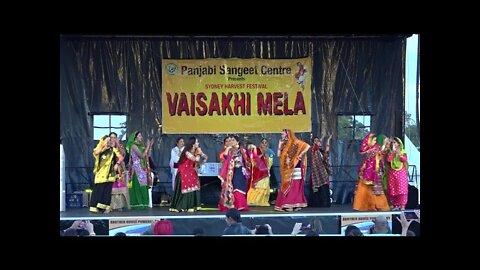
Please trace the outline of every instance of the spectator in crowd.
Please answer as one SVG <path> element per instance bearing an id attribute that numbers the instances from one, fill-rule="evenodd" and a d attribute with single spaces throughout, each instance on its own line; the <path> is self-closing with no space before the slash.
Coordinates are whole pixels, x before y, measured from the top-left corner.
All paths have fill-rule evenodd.
<path id="1" fill-rule="evenodd" d="M 345 231 L 345 236 L 364 236 L 360 229 L 357 227 L 353 225 L 348 225 Z"/>
<path id="2" fill-rule="evenodd" d="M 63 231 L 64 232 L 62 236 L 67 236 L 74 237 L 78 236 L 77 229 L 69 228 Z"/>
<path id="3" fill-rule="evenodd" d="M 174 234 L 174 230 L 172 222 L 169 220 L 160 220 L 155 223 L 153 230 L 154 235 L 172 235 Z"/>
<path id="4" fill-rule="evenodd" d="M 253 229 L 253 234 L 260 235 L 273 235 L 272 229 L 270 225 L 268 224 L 264 224 L 262 225 L 257 225 L 255 229 L 254 231 Z"/>
<path id="5" fill-rule="evenodd" d="M 318 234 L 320 234 L 324 233 L 323 228 L 322 222 L 321 221 L 319 217 L 316 217 L 312 219 L 310 223 L 311 228 L 310 230 L 317 233 Z"/>
<path id="6" fill-rule="evenodd" d="M 192 234 L 195 236 L 205 236 L 205 232 L 204 229 L 200 227 L 197 227 L 193 229 Z"/>
<path id="7" fill-rule="evenodd" d="M 316 231 L 310 230 L 312 231 L 308 231 L 305 235 L 307 237 L 318 237 L 320 236 Z"/>
<path id="8" fill-rule="evenodd" d="M 378 216 L 373 220 L 374 224 L 369 230 L 369 234 L 390 234 L 392 233 L 386 217 L 384 216 Z"/>
<path id="9" fill-rule="evenodd" d="M 401 236 L 420 236 L 420 227 L 419 229 L 420 221 L 420 210 L 416 210 L 414 211 L 418 219 L 412 219 L 408 220 L 406 217 L 405 212 L 402 211 L 400 214 L 400 218 L 397 217 L 397 219 L 400 223 L 402 228 Z"/>
<path id="10" fill-rule="evenodd" d="M 241 219 L 240 211 L 234 208 L 231 208 L 226 211 L 226 222 L 228 226 L 224 231 L 223 235 L 250 235 L 253 233 L 247 227 L 242 224 Z"/>
<path id="11" fill-rule="evenodd" d="M 144 232 L 143 231 L 142 235 L 173 235 L 174 233 L 173 225 L 171 221 L 170 220 L 160 219 L 160 220 L 153 222 L 149 228 Z"/>
<path id="12" fill-rule="evenodd" d="M 94 231 L 94 225 L 88 220 L 75 220 L 70 227 L 63 232 L 63 236 L 75 236 L 73 237 L 80 236 L 94 236 L 96 235 Z"/>
<path id="13" fill-rule="evenodd" d="M 296 222 L 292 230 L 291 235 L 295 236 L 301 232 L 302 228 L 302 224 L 301 222 L 297 222 L 297 224 Z"/>

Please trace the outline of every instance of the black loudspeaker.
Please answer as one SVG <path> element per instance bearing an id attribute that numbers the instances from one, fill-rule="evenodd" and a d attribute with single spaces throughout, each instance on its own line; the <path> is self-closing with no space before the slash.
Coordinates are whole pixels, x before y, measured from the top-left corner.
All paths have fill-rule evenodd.
<path id="1" fill-rule="evenodd" d="M 415 186 L 409 185 L 408 188 L 408 198 L 407 203 L 405 208 L 408 209 L 419 209 L 419 205 L 418 201 L 419 197 L 419 191 Z"/>

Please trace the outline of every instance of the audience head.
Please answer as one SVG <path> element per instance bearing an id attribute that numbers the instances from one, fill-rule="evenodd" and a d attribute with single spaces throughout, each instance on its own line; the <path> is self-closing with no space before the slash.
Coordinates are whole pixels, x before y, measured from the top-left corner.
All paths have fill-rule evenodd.
<path id="1" fill-rule="evenodd" d="M 225 216 L 226 214 L 226 219 L 228 224 L 237 223 L 241 222 L 241 216 L 239 210 L 238 210 L 234 208 L 231 208 L 227 210 Z"/>
<path id="2" fill-rule="evenodd" d="M 317 233 L 318 234 L 323 233 L 323 226 L 321 221 L 320 218 L 317 217 L 313 219 L 310 224 L 312 224 L 312 226 L 311 230 Z"/>
<path id="3" fill-rule="evenodd" d="M 168 220 L 160 220 L 156 222 L 153 229 L 153 234 L 156 235 L 171 235 L 174 233 L 173 226 L 172 222 Z"/>
<path id="4" fill-rule="evenodd" d="M 310 237 L 318 237 L 320 236 L 316 231 L 312 230 L 310 231 L 308 231 L 305 235 L 305 236 Z"/>
<path id="5" fill-rule="evenodd" d="M 63 235 L 64 236 L 74 236 L 74 237 L 78 236 L 78 234 L 77 229 L 73 228 L 70 228 L 66 230 L 65 231 Z"/>
<path id="6" fill-rule="evenodd" d="M 205 234 L 205 232 L 203 228 L 197 227 L 198 228 L 194 228 L 192 232 L 193 235 L 196 236 L 204 236 Z"/>
<path id="7" fill-rule="evenodd" d="M 414 221 L 412 222 L 411 222 L 408 228 L 407 235 L 407 236 L 420 236 L 420 223 L 416 222 L 418 221 Z M 410 235 L 409 234 L 408 230 L 409 232 L 410 230 Z"/>
<path id="8" fill-rule="evenodd" d="M 369 228 L 369 234 L 388 234 L 392 233 L 386 217 L 384 216 L 379 216 L 372 220 L 374 223 L 374 225 Z"/>
<path id="9" fill-rule="evenodd" d="M 380 234 L 386 234 L 391 233 L 387 218 L 384 216 L 378 216 L 373 220 L 374 224 L 373 229 L 373 233 Z"/>
<path id="10" fill-rule="evenodd" d="M 269 227 L 265 224 L 261 225 L 260 225 L 256 227 L 255 234 L 259 235 L 263 234 L 267 235 L 271 233 L 270 232 Z"/>
<path id="11" fill-rule="evenodd" d="M 407 230 L 406 235 L 407 236 L 416 236 L 414 232 L 410 230 Z"/>
<path id="12" fill-rule="evenodd" d="M 345 236 L 363 236 L 363 234 L 359 228 L 353 225 L 350 225 L 346 228 L 345 232 Z"/>

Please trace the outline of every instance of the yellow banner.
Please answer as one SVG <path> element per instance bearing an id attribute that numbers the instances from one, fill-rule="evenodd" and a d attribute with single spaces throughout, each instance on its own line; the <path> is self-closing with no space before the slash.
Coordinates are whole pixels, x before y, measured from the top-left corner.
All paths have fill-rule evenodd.
<path id="1" fill-rule="evenodd" d="M 290 129 L 295 132 L 311 132 L 311 58 L 291 59 L 233 59 L 178 60 L 164 59 L 162 65 L 162 117 L 162 128 L 164 133 L 178 134 L 227 133 L 276 133 L 285 128 Z"/>

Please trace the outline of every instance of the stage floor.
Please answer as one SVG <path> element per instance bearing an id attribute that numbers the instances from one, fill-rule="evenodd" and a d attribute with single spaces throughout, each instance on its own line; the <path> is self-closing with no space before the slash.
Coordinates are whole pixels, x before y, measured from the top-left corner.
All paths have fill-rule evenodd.
<path id="1" fill-rule="evenodd" d="M 183 213 L 169 212 L 169 207 L 156 207 L 146 210 L 138 210 L 116 211 L 106 214 L 89 212 L 87 207 L 82 208 L 67 208 L 65 212 L 60 212 L 60 220 L 65 219 L 65 220 L 83 217 L 90 219 L 107 219 L 115 217 L 157 217 L 163 217 L 167 216 L 172 218 L 179 217 L 200 217 L 208 215 L 224 215 L 224 213 L 215 208 L 206 207 L 202 210 L 192 213 Z M 294 215 L 303 216 L 322 216 L 357 214 L 361 213 L 366 214 L 370 213 L 375 214 L 382 213 L 395 214 L 399 214 L 399 211 L 373 212 L 359 212 L 352 209 L 352 205 L 338 205 L 334 204 L 330 207 L 324 208 L 307 207 L 295 212 L 285 212 L 275 211 L 273 205 L 268 207 L 249 207 L 249 211 L 241 212 L 243 216 L 283 216 L 281 215 L 290 216 Z"/>
<path id="2" fill-rule="evenodd" d="M 169 207 L 156 207 L 146 210 L 130 210 L 105 214 L 101 213 L 90 213 L 88 207 L 82 208 L 67 208 L 65 212 L 60 212 L 60 229 L 64 230 L 70 227 L 74 220 L 89 220 L 94 224 L 97 235 L 112 236 L 119 232 L 134 236 L 139 236 L 150 227 L 153 222 L 160 219 L 167 219 L 171 221 L 175 230 L 175 235 L 192 235 L 193 229 L 200 228 L 204 230 L 206 236 L 221 236 L 226 226 L 225 219 L 225 213 L 220 211 L 216 208 L 205 208 L 194 213 L 185 213 L 169 212 Z M 365 233 L 373 224 L 372 219 L 380 215 L 386 216 L 391 225 L 396 214 L 400 214 L 400 211 L 359 212 L 352 209 L 352 205 L 333 205 L 328 208 L 307 207 L 295 212 L 284 212 L 274 211 L 274 206 L 264 207 L 250 207 L 249 211 L 241 212 L 242 223 L 250 229 L 262 224 L 269 224 L 272 228 L 275 235 L 286 235 L 290 236 L 294 226 L 301 222 L 302 228 L 310 228 L 315 220 L 319 220 L 323 229 L 322 235 L 341 236 L 347 225 L 354 224 Z"/>

